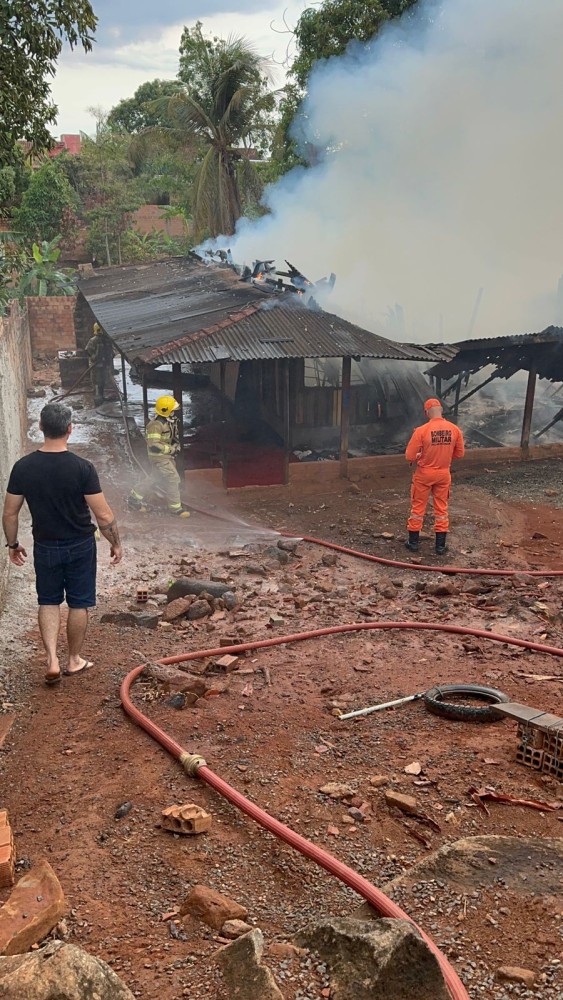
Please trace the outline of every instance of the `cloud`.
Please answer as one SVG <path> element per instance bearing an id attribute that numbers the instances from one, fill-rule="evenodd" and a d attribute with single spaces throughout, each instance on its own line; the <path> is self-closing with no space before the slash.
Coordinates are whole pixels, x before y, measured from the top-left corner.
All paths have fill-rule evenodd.
<path id="1" fill-rule="evenodd" d="M 156 29 L 183 24 L 190 24 L 199 19 L 206 22 L 211 18 L 219 16 L 225 21 L 234 15 L 262 12 L 267 16 L 269 10 L 276 6 L 267 0 L 192 0 L 188 4 L 183 0 L 167 0 L 163 3 L 156 3 L 152 0 L 94 0 L 93 5 L 99 20 L 96 37 L 98 44 L 106 46 L 128 44 L 131 40 L 144 39 L 153 36 Z"/>
<path id="2" fill-rule="evenodd" d="M 157 4 L 150 5 L 143 0 L 134 6 L 137 25 L 130 25 L 122 36 L 117 21 L 123 18 L 123 11 L 134 7 L 128 0 L 119 0 L 111 8 L 116 23 L 111 26 L 112 38 L 98 32 L 98 41 L 91 53 L 65 48 L 61 56 L 52 89 L 59 113 L 55 134 L 93 131 L 94 121 L 85 111 L 90 106 L 99 106 L 108 111 L 122 99 L 130 97 L 141 83 L 155 78 L 172 79 L 177 74 L 180 40 L 184 24 L 191 25 L 197 20 L 198 3 L 189 5 L 189 17 L 170 23 L 170 11 L 182 6 L 185 15 L 186 4 L 164 3 L 165 13 L 161 15 Z M 275 1 L 268 6 L 266 0 L 244 3 L 244 9 L 237 12 L 235 8 L 243 6 L 243 0 L 210 3 L 206 0 L 205 13 L 202 17 L 205 34 L 227 37 L 231 32 L 248 38 L 260 54 L 267 58 L 273 57 L 274 86 L 283 86 L 284 72 L 282 65 L 290 36 L 272 31 L 271 23 L 281 30 L 285 11 L 288 22 L 293 25 L 306 5 L 306 0 L 288 0 L 281 6 Z M 158 12 L 158 25 L 146 38 L 148 19 L 154 16 Z M 109 0 L 95 3 L 96 11 L 100 17 L 105 7 L 109 10 Z M 232 13 L 210 13 L 213 7 L 227 8 Z"/>

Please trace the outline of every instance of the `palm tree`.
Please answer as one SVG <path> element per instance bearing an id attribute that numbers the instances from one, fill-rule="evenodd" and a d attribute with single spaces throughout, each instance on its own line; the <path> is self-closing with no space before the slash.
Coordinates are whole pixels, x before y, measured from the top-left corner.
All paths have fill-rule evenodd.
<path id="1" fill-rule="evenodd" d="M 188 146 L 198 145 L 201 155 L 194 181 L 192 200 L 193 221 L 199 235 L 231 235 L 242 212 L 243 201 L 248 197 L 258 198 L 261 188 L 260 180 L 250 161 L 245 157 L 243 147 L 263 138 L 268 128 L 268 117 L 274 106 L 274 94 L 267 90 L 264 62 L 244 38 L 231 36 L 226 40 L 207 41 L 201 36 L 201 45 L 198 52 L 197 69 L 182 91 L 165 100 L 169 125 L 166 130 L 170 136 Z"/>

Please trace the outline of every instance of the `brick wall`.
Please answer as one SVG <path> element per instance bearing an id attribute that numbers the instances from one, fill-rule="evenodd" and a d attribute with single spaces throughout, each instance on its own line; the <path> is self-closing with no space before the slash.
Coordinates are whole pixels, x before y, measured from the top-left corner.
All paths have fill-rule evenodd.
<path id="1" fill-rule="evenodd" d="M 74 321 L 76 344 L 76 348 L 83 350 L 93 334 L 93 326 L 96 318 L 89 305 L 81 292 L 79 292 L 75 308 Z"/>
<path id="2" fill-rule="evenodd" d="M 31 384 L 32 370 L 28 315 L 24 306 L 23 310 L 17 302 L 13 302 L 8 316 L 0 317 L 0 489 L 3 497 L 12 464 L 23 454 L 27 430 L 27 390 Z M 0 550 L 0 607 L 4 596 L 8 573 L 7 551 L 2 544 Z"/>
<path id="3" fill-rule="evenodd" d="M 29 330 L 32 352 L 36 354 L 55 355 L 60 350 L 76 350 L 74 315 L 76 304 L 76 296 L 45 297 L 37 296 L 26 299 L 29 322 Z"/>
<path id="4" fill-rule="evenodd" d="M 177 216 L 165 219 L 166 207 L 155 205 L 143 205 L 132 214 L 132 223 L 134 228 L 143 235 L 153 232 L 162 232 L 173 238 L 184 238 L 190 233 L 182 216 Z"/>

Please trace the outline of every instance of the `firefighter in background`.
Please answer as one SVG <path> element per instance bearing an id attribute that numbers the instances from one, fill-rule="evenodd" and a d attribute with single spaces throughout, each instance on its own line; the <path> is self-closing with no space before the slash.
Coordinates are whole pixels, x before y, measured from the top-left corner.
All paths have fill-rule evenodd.
<path id="1" fill-rule="evenodd" d="M 94 406 L 100 406 L 104 401 L 106 391 L 111 388 L 111 383 L 113 379 L 113 347 L 109 338 L 96 321 L 93 326 L 93 335 L 86 345 L 86 349 L 89 359 L 91 381 L 94 394 Z"/>
<path id="2" fill-rule="evenodd" d="M 181 449 L 176 411 L 179 409 L 179 403 L 171 395 L 164 395 L 157 400 L 155 406 L 155 417 L 146 425 L 145 436 L 151 469 L 151 476 L 156 492 L 165 499 L 170 513 L 183 518 L 189 517 L 189 512 L 182 503 L 180 497 L 180 485 L 181 479 L 176 467 L 174 459 Z M 136 486 L 129 495 L 128 502 L 130 509 L 145 512 L 143 486 Z"/>
<path id="3" fill-rule="evenodd" d="M 418 552 L 421 529 L 429 498 L 432 494 L 434 508 L 436 552 L 440 555 L 446 551 L 446 542 L 449 525 L 448 509 L 451 481 L 451 463 L 453 459 L 462 458 L 464 454 L 464 438 L 458 426 L 443 418 L 441 401 L 432 397 L 425 402 L 424 407 L 427 423 L 416 428 L 407 446 L 405 453 L 406 460 L 412 464 L 416 461 L 416 469 L 413 476 L 411 492 L 411 512 L 407 525 L 410 536 L 405 546 L 412 552 Z"/>

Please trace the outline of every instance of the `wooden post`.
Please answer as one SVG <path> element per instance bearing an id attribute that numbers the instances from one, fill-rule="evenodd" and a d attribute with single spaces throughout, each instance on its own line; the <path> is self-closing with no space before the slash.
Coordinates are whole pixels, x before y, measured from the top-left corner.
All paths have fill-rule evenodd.
<path id="1" fill-rule="evenodd" d="M 351 375 L 351 357 L 344 357 L 342 360 L 342 386 L 341 401 L 340 424 L 340 478 L 347 478 L 348 474 L 348 454 L 350 419 L 350 397 Z"/>
<path id="2" fill-rule="evenodd" d="M 121 353 L 121 362 L 122 384 L 122 393 L 124 401 L 127 402 L 127 386 L 126 382 L 125 361 L 125 356 Z"/>
<path id="3" fill-rule="evenodd" d="M 226 361 L 220 361 L 220 383 L 221 405 L 221 419 L 223 422 L 226 418 Z"/>
<path id="4" fill-rule="evenodd" d="M 463 375 L 461 372 L 456 383 L 455 392 L 455 398 L 453 410 L 453 418 L 456 423 L 458 422 L 458 418 L 459 402 Z"/>
<path id="5" fill-rule="evenodd" d="M 529 371 L 527 386 L 521 440 L 521 457 L 526 460 L 529 456 L 529 443 L 533 412 L 537 372 L 536 367 L 532 364 Z"/>
<path id="6" fill-rule="evenodd" d="M 435 380 L 435 390 L 436 396 L 441 402 L 442 386 L 442 381 L 441 377 L 436 377 Z"/>
<path id="7" fill-rule="evenodd" d="M 180 405 L 176 413 L 178 424 L 178 431 L 180 446 L 180 452 L 177 458 L 176 463 L 179 471 L 182 476 L 184 469 L 184 445 L 183 422 L 183 404 L 182 381 L 182 371 L 181 364 L 177 362 L 172 364 L 173 384 L 173 393 L 174 397 Z"/>
<path id="8" fill-rule="evenodd" d="M 291 449 L 291 412 L 290 401 L 291 397 L 290 390 L 290 363 L 289 359 L 284 359 L 283 364 L 284 402 L 284 446 L 285 450 L 284 463 L 284 481 L 286 485 L 289 481 L 289 453 Z"/>
<path id="9" fill-rule="evenodd" d="M 143 372 L 142 381 L 143 409 L 144 421 L 145 427 L 149 420 L 148 390 L 147 383 L 147 375 Z"/>

